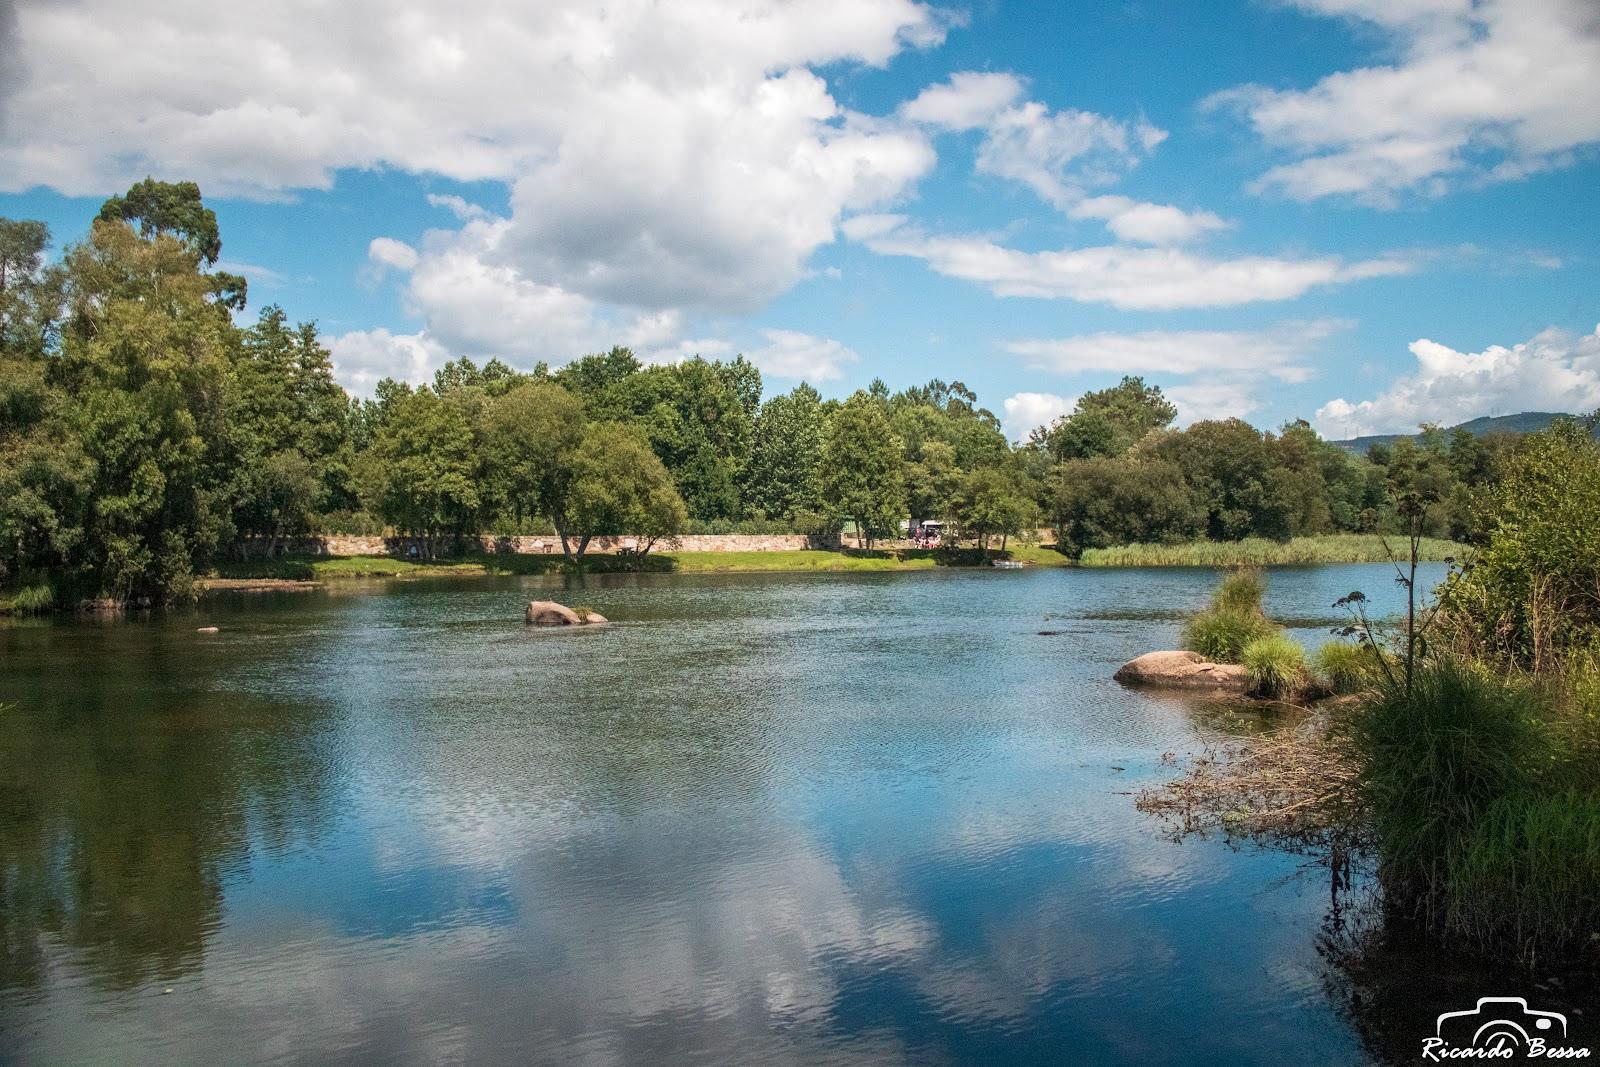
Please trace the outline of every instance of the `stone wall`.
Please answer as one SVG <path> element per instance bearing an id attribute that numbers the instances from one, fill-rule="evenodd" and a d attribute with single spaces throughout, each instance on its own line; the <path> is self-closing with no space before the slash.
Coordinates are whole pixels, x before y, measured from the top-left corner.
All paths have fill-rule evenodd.
<path id="1" fill-rule="evenodd" d="M 652 551 L 663 552 L 683 551 L 688 552 L 784 551 L 802 549 L 836 549 L 839 541 L 798 534 L 731 535 L 684 535 L 674 544 L 658 542 Z M 388 556 L 405 557 L 422 554 L 420 545 L 414 538 L 352 535 L 328 535 L 297 540 L 284 546 L 287 553 L 336 556 Z M 561 554 L 560 539 L 554 535 L 530 536 L 486 536 L 478 538 L 477 549 L 485 553 L 528 554 Z M 627 538 L 596 538 L 589 546 L 588 553 L 615 553 Z M 474 548 L 470 538 L 466 548 Z"/>

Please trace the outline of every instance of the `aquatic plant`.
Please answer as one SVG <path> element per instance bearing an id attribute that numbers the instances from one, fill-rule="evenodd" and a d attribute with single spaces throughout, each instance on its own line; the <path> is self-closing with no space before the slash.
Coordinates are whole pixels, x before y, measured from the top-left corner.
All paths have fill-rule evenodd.
<path id="1" fill-rule="evenodd" d="M 1181 637 L 1182 647 L 1195 652 L 1213 662 L 1238 663 L 1246 646 L 1259 639 L 1270 635 L 1273 631 L 1272 624 L 1259 614 L 1219 612 L 1208 610 L 1196 614 L 1184 626 Z"/>
<path id="2" fill-rule="evenodd" d="M 1375 685 L 1382 675 L 1377 662 L 1377 653 L 1370 645 L 1341 640 L 1325 642 L 1315 654 L 1315 674 L 1336 693 L 1347 694 L 1363 691 Z"/>
<path id="3" fill-rule="evenodd" d="M 1273 632 L 1253 640 L 1242 649 L 1240 658 L 1257 692 L 1265 696 L 1282 697 L 1292 695 L 1303 687 L 1306 679 L 1306 663 L 1304 651 L 1298 642 L 1281 632 Z"/>
<path id="4" fill-rule="evenodd" d="M 1102 567 L 1194 566 L 1215 567 L 1389 562 L 1394 557 L 1384 538 L 1374 534 L 1333 534 L 1293 538 L 1285 543 L 1255 537 L 1225 542 L 1205 541 L 1177 544 L 1148 543 L 1084 550 L 1079 560 L 1080 565 Z M 1419 543 L 1419 561 L 1441 561 L 1463 556 L 1466 547 L 1453 541 L 1423 537 Z"/>

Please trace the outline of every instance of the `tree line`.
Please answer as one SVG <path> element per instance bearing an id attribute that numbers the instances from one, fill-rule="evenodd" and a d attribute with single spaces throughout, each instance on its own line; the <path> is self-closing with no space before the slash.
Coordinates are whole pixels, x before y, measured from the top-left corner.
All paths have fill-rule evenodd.
<path id="1" fill-rule="evenodd" d="M 646 365 L 625 347 L 522 373 L 497 360 L 454 359 L 420 387 L 385 379 L 368 399 L 353 399 L 335 382 L 330 354 L 313 323 L 296 323 L 272 304 L 245 323 L 246 280 L 216 268 L 222 245 L 216 219 L 195 185 L 146 180 L 105 203 L 84 237 L 50 262 L 44 223 L 0 219 L 0 582 L 45 575 L 59 598 L 163 599 L 184 595 L 217 554 L 277 551 L 308 533 L 402 533 L 432 556 L 481 533 L 550 533 L 575 560 L 600 536 L 637 535 L 643 549 L 684 532 L 787 531 L 829 535 L 851 526 L 867 547 L 925 519 L 942 519 L 984 545 L 1051 524 L 1066 552 L 1137 541 L 1279 537 L 1391 526 L 1393 485 L 1424 480 L 1440 489 L 1430 532 L 1465 536 L 1470 495 L 1490 479 L 1506 442 L 1433 432 L 1362 457 L 1348 455 L 1300 421 L 1266 434 L 1240 420 L 1206 421 L 1178 431 L 1172 404 L 1139 377 L 1082 397 L 1074 412 L 1012 447 L 996 418 L 964 384 L 936 380 L 893 393 L 881 380 L 843 400 L 825 399 L 809 384 L 766 396 L 759 370 L 745 358 Z"/>

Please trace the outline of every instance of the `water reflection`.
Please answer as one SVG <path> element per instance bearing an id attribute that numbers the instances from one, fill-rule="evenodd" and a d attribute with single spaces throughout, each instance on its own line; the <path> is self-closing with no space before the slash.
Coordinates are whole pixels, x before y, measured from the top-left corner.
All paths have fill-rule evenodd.
<path id="1" fill-rule="evenodd" d="M 1360 1060 L 1359 1037 L 1324 994 L 1315 941 L 1326 889 L 1294 879 L 1297 858 L 1161 840 L 1125 795 L 1163 769 L 1159 755 L 1205 737 L 1270 727 L 1270 720 L 1129 692 L 1109 681 L 1118 662 L 1175 638 L 1177 621 L 1109 617 L 1120 603 L 1201 604 L 1211 581 L 1205 572 L 782 577 L 624 577 L 590 582 L 582 598 L 621 623 L 598 633 L 527 633 L 516 607 L 549 579 L 400 584 L 210 603 L 197 617 L 162 616 L 110 629 L 66 625 L 0 632 L 0 699 L 19 705 L 0 722 L 5 976 L 0 1002 L 0 1048 L 44 1059 L 230 1059 L 535 1060 L 551 1062 L 1282 1062 L 1285 1048 L 1331 1063 Z M 1272 596 L 1314 607 L 1349 590 L 1351 575 L 1306 570 L 1283 575 Z M 192 632 L 201 620 L 222 626 L 212 639 Z"/>

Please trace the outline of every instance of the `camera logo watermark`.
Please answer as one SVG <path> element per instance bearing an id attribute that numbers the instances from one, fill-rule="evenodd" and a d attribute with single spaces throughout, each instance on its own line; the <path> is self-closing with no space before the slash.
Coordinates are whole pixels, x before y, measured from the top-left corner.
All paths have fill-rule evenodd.
<path id="1" fill-rule="evenodd" d="M 1435 1036 L 1423 1040 L 1422 1059 L 1430 1061 L 1460 1060 L 1577 1059 L 1590 1057 L 1591 1049 L 1567 1044 L 1567 1018 L 1562 1013 L 1530 1009 L 1522 997 L 1483 997 L 1472 1010 L 1443 1013 L 1437 1017 Z"/>

